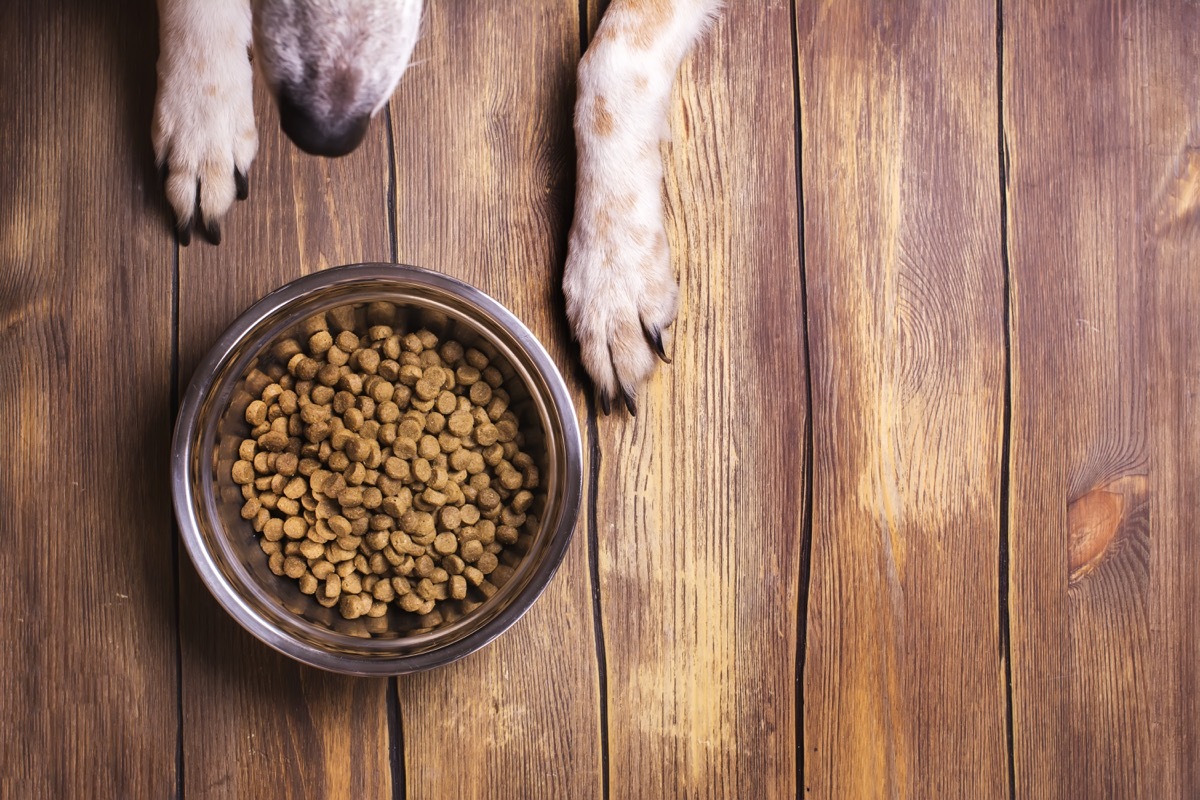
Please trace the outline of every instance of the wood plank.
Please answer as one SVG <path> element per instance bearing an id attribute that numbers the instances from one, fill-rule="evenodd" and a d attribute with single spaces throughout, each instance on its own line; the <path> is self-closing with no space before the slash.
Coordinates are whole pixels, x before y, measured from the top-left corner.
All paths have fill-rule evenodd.
<path id="1" fill-rule="evenodd" d="M 1200 722 L 1195 605 L 1200 589 L 1196 571 L 1194 491 L 1197 485 L 1195 395 L 1200 258 L 1197 194 L 1200 189 L 1200 42 L 1200 7 L 1181 1 L 1149 4 L 1097 3 L 1015 4 L 1005 10 L 1005 130 L 1010 158 L 1008 197 L 1013 306 L 1012 485 L 1012 686 L 1016 793 L 1052 797 L 1189 797 L 1200 793 L 1200 747 L 1194 734 Z"/>
<path id="2" fill-rule="evenodd" d="M 1194 15 L 1179 28 L 1169 14 L 1154 24 L 1167 27 L 1166 46 L 1184 54 L 1165 69 L 1177 91 L 1159 95 L 1167 107 L 1154 116 L 1174 124 L 1157 124 L 1151 133 L 1159 143 L 1144 150 L 1146 169 L 1160 169 L 1158 189 L 1150 204 L 1156 228 L 1152 245 L 1142 250 L 1144 274 L 1149 276 L 1146 315 L 1150 352 L 1148 362 L 1148 446 L 1152 457 L 1148 468 L 1150 541 L 1151 664 L 1151 731 L 1157 733 L 1151 752 L 1149 797 L 1200 797 L 1200 665 L 1200 625 L 1196 624 L 1200 601 L 1200 509 L 1196 501 L 1200 487 L 1200 201 L 1200 118 L 1196 113 L 1200 92 L 1200 46 L 1194 32 L 1199 21 Z M 1181 131 L 1187 130 L 1186 143 L 1180 148 Z M 1174 159 L 1160 159 L 1175 147 Z"/>
<path id="3" fill-rule="evenodd" d="M 639 416 L 601 418 L 597 524 L 603 619 L 608 671 L 611 793 L 613 797 L 796 797 L 796 666 L 797 606 L 805 476 L 806 385 L 795 167 L 794 87 L 790 5 L 777 2 L 764 9 L 730 4 L 681 71 L 672 108 L 673 143 L 664 148 L 668 235 L 681 290 L 679 317 L 671 332 L 673 365 L 661 368 L 639 395 Z"/>
<path id="4" fill-rule="evenodd" d="M 0 341 L 0 450 L 7 456 L 0 472 L 0 521 L 6 576 L 0 646 L 0 797 L 170 797 L 176 789 L 177 682 L 171 513 L 166 479 L 170 436 L 172 245 L 162 219 L 148 133 L 154 86 L 154 4 L 134 0 L 107 4 L 101 12 L 79 3 L 4 4 L 0 9 Z"/>
<path id="5" fill-rule="evenodd" d="M 181 555 L 181 632 L 183 647 L 184 774 L 186 795 L 204 797 L 340 797 L 371 798 L 392 797 L 386 680 L 343 677 L 303 666 L 274 652 L 241 629 L 212 599 L 186 557 Z M 245 308 L 267 292 L 300 275 L 341 263 L 391 259 L 387 204 L 389 169 L 385 119 L 374 120 L 364 143 L 353 155 L 334 160 L 309 157 L 291 145 L 280 132 L 274 107 L 264 90 L 255 96 L 261 148 L 250 177 L 250 200 L 235 207 L 222 225 L 224 244 L 213 248 L 196 237 L 190 247 L 180 249 L 180 387 L 186 386 L 194 366 L 221 331 Z"/>
<path id="6" fill-rule="evenodd" d="M 399 261 L 443 271 L 477 285 L 514 311 L 541 340 L 574 386 L 577 357 L 568 342 L 560 283 L 573 196 L 571 118 L 575 66 L 579 53 L 578 3 L 567 0 L 513 4 L 432 3 L 427 6 L 423 37 L 392 105 L 397 169 L 395 205 Z M 481 651 L 447 668 L 399 679 L 408 797 L 583 798 L 601 795 L 600 701 L 587 556 L 587 530 L 582 519 L 561 568 L 539 601 L 510 631 Z M 587 417 L 583 393 L 576 391 L 576 408 L 585 431 Z"/>
<path id="7" fill-rule="evenodd" d="M 979 1 L 955 4 L 817 3 L 798 5 L 806 277 L 810 318 L 814 454 L 813 528 L 804 697 L 804 789 L 814 797 L 936 797 L 957 795 L 970 785 L 980 796 L 997 797 L 1008 793 L 1003 652 L 999 602 L 1000 505 L 1005 367 L 994 3 Z"/>

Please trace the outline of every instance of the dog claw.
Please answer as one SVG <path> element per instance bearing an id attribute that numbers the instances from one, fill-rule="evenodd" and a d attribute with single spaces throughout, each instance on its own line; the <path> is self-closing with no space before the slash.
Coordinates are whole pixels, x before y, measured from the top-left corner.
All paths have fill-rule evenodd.
<path id="1" fill-rule="evenodd" d="M 212 245 L 220 245 L 222 238 L 222 232 L 219 222 L 214 220 L 206 222 L 201 226 L 206 238 Z"/>
<path id="2" fill-rule="evenodd" d="M 177 225 L 176 230 L 177 238 L 180 245 L 185 247 L 191 244 L 191 236 L 192 224 L 190 220 L 185 224 Z"/>
<path id="3" fill-rule="evenodd" d="M 236 197 L 238 201 L 247 199 L 249 190 L 248 177 L 242 173 L 240 169 L 235 168 L 234 175 L 236 190 Z"/>
<path id="4" fill-rule="evenodd" d="M 627 387 L 622 386 L 622 397 L 625 405 L 628 411 L 631 416 L 636 416 L 637 414 L 636 394 Z"/>
<path id="5" fill-rule="evenodd" d="M 599 398 L 600 408 L 604 416 L 609 416 L 611 413 L 611 398 L 607 391 L 601 391 L 599 394 Z"/>
<path id="6" fill-rule="evenodd" d="M 664 349 L 661 330 L 657 328 L 647 328 L 643 327 L 644 334 L 659 358 L 664 364 L 672 364 L 672 359 L 667 356 Z"/>

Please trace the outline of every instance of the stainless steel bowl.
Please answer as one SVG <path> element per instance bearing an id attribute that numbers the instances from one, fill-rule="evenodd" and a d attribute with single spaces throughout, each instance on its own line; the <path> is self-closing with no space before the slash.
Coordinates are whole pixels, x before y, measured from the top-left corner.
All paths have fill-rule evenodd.
<path id="1" fill-rule="evenodd" d="M 578 515 L 582 480 L 581 441 L 574 408 L 561 374 L 536 338 L 504 307 L 475 288 L 441 274 L 405 266 L 382 264 L 360 264 L 334 268 L 303 277 L 269 294 L 240 316 L 222 335 L 197 368 L 180 407 L 173 440 L 172 483 L 175 510 L 186 548 L 201 577 L 221 605 L 248 631 L 276 650 L 313 666 L 348 674 L 383 675 L 423 670 L 448 663 L 481 648 L 512 625 L 540 595 L 563 558 Z M 240 517 L 241 493 L 229 474 L 240 443 L 249 433 L 243 414 L 252 397 L 246 386 L 247 375 L 268 363 L 274 343 L 291 335 L 301 321 L 319 311 L 383 300 L 397 305 L 397 329 L 426 328 L 484 351 L 500 369 L 527 442 L 525 448 L 538 464 L 543 490 L 535 507 L 541 523 L 505 583 L 489 600 L 460 618 L 430 631 L 413 633 L 398 610 L 378 619 L 349 621 L 300 592 L 294 581 L 272 575 L 251 525 Z"/>

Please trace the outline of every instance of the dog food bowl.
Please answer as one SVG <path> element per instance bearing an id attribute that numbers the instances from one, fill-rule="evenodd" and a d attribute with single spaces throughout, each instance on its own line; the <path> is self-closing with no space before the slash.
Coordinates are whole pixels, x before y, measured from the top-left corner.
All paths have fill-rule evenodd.
<path id="1" fill-rule="evenodd" d="M 174 505 L 184 544 L 204 583 L 223 607 L 244 628 L 271 647 L 302 662 L 331 671 L 360 675 L 391 675 L 428 669 L 451 662 L 484 646 L 516 622 L 544 590 L 562 560 L 578 516 L 582 477 L 581 442 L 574 408 L 563 379 L 543 347 L 512 313 L 477 289 L 439 273 L 391 264 L 357 264 L 330 269 L 298 279 L 267 295 L 238 318 L 218 340 L 199 365 L 181 404 L 174 434 L 171 474 Z M 347 305 L 362 306 L 378 300 L 396 304 L 396 331 L 414 331 L 423 327 L 485 353 L 500 370 L 525 439 L 524 449 L 536 462 L 542 478 L 534 508 L 540 524 L 504 584 L 480 606 L 431 630 L 413 629 L 412 616 L 392 607 L 384 617 L 348 620 L 300 591 L 295 581 L 272 574 L 251 523 L 241 518 L 242 491 L 230 475 L 241 442 L 250 434 L 244 411 L 253 398 L 246 386 L 247 376 L 269 364 L 274 343 L 296 335 L 299 323 L 314 314 Z"/>

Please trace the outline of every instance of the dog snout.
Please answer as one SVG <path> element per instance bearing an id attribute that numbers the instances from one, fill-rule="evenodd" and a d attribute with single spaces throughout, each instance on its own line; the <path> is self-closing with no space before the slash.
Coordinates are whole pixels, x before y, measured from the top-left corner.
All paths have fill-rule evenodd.
<path id="1" fill-rule="evenodd" d="M 278 101 L 281 129 L 301 149 L 309 154 L 330 157 L 339 157 L 351 153 L 364 139 L 371 117 L 370 112 L 354 113 L 333 117 L 317 114 L 292 91 L 279 91 Z"/>

